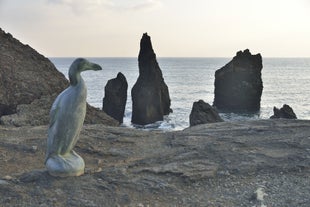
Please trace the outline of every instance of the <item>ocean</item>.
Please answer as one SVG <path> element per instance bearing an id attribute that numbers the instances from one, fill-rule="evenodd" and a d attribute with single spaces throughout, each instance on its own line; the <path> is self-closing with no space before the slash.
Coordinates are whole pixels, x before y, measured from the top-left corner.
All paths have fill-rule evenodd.
<path id="1" fill-rule="evenodd" d="M 229 62 L 233 58 L 157 58 L 160 67 L 169 90 L 171 101 L 171 106 L 173 113 L 165 117 L 164 121 L 145 126 L 144 129 L 153 129 L 166 131 L 173 130 L 180 130 L 189 127 L 189 117 L 193 103 L 201 99 L 212 105 L 214 97 L 214 75 L 216 70 L 219 69 Z M 259 112 L 255 114 L 246 114 L 220 113 L 221 117 L 226 121 L 257 119 L 268 119 L 273 113 L 273 106 L 280 108 L 284 104 L 290 105 L 299 119 L 310 119 L 310 58 L 263 58 L 262 81 L 263 79 L 263 91 L 261 99 L 261 108 Z M 123 127 L 134 127 L 131 123 L 132 106 L 131 95 L 131 90 L 139 75 L 138 62 L 137 58 L 86 58 L 102 66 L 103 71 L 86 71 L 81 74 L 86 83 L 88 90 L 88 95 L 87 100 L 90 105 L 101 109 L 104 95 L 104 88 L 108 80 L 115 78 L 118 72 L 122 72 L 126 77 L 128 84 L 128 94 Z M 50 58 L 58 70 L 68 78 L 68 69 L 74 58 Z"/>

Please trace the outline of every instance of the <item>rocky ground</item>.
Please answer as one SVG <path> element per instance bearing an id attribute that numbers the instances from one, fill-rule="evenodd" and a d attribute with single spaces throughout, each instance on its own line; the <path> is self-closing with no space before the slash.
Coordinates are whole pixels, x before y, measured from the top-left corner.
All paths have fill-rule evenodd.
<path id="1" fill-rule="evenodd" d="M 296 120 L 261 120 L 246 122 L 226 122 L 204 125 L 200 125 L 178 132 L 150 132 L 118 127 L 109 127 L 102 125 L 85 125 L 75 150 L 86 160 L 86 172 L 84 176 L 67 178 L 55 178 L 48 175 L 44 168 L 44 160 L 47 131 L 47 126 L 9 127 L 0 126 L 0 206 L 114 206 L 229 206 L 273 206 L 310 206 L 310 121 Z"/>

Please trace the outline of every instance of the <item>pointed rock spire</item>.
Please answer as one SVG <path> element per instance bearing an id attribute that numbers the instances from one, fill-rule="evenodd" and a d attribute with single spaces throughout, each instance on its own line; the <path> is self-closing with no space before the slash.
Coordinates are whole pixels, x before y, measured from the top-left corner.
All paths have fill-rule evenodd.
<path id="1" fill-rule="evenodd" d="M 170 105 L 171 104 L 170 99 L 168 88 L 164 81 L 163 75 L 156 59 L 156 55 L 153 50 L 150 36 L 144 33 L 141 40 L 140 45 L 140 50 L 138 59 L 139 65 L 139 76 L 137 81 L 132 89 L 132 100 L 133 104 L 132 121 L 134 124 L 138 124 L 143 125 L 153 123 L 157 121 L 163 120 L 163 116 L 167 115 L 171 112 Z"/>

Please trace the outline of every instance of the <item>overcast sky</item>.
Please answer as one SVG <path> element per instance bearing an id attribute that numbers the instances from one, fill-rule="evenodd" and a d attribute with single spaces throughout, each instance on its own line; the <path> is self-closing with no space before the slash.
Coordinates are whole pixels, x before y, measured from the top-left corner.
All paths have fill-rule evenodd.
<path id="1" fill-rule="evenodd" d="M 0 27 L 24 43 L 30 45 L 44 55 L 50 57 L 66 56 L 71 57 L 81 56 L 88 57 L 137 57 L 139 50 L 139 43 L 142 35 L 145 31 L 151 36 L 155 53 L 160 57 L 233 57 L 238 50 L 249 48 L 252 53 L 261 53 L 263 57 L 310 57 L 310 0 L 161 0 L 28 0 L 0 0 Z"/>

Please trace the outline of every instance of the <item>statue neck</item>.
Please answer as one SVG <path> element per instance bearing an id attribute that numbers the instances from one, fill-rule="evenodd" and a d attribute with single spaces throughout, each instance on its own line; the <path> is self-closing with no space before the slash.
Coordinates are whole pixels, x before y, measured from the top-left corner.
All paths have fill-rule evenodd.
<path id="1" fill-rule="evenodd" d="M 70 85 L 74 86 L 81 82 L 81 77 L 80 72 L 73 68 L 70 68 L 69 73 L 69 75 Z"/>

